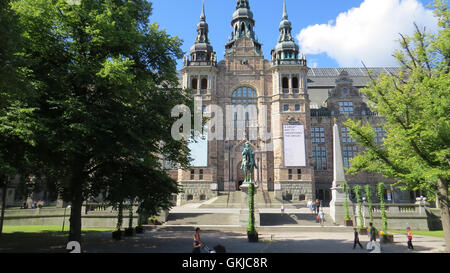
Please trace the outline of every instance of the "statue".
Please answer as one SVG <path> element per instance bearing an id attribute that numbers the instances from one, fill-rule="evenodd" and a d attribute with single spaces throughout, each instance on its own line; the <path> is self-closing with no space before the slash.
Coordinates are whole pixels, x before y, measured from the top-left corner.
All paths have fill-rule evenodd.
<path id="1" fill-rule="evenodd" d="M 245 180 L 243 184 L 244 188 L 248 187 L 248 199 L 249 215 L 249 219 L 247 229 L 248 242 L 258 242 L 258 233 L 255 227 L 255 217 L 254 213 L 255 209 L 254 199 L 255 189 L 255 183 L 253 183 L 253 172 L 254 168 L 258 168 L 255 163 L 254 152 L 250 146 L 250 143 L 247 141 L 244 145 L 244 149 L 242 153 L 243 157 L 241 168 L 245 174 Z"/>
<path id="2" fill-rule="evenodd" d="M 244 145 L 244 149 L 242 153 L 243 159 L 242 161 L 241 170 L 243 170 L 245 174 L 245 179 L 244 184 L 249 184 L 253 183 L 253 172 L 254 168 L 258 169 L 258 168 L 255 162 L 253 149 L 250 147 L 250 143 L 247 141 Z"/>

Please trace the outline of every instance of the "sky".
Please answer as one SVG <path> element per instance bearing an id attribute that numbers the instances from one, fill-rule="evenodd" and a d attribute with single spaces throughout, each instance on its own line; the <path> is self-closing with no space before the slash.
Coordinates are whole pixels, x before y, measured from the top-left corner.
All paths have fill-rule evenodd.
<path id="1" fill-rule="evenodd" d="M 293 27 L 292 33 L 304 54 L 306 54 L 309 67 L 358 67 L 362 66 L 361 60 L 368 66 L 396 66 L 395 59 L 391 56 L 398 45 L 399 33 L 410 35 L 414 32 L 414 22 L 420 27 L 433 31 L 437 31 L 437 22 L 432 13 L 432 9 L 428 6 L 433 0 L 322 0 L 318 1 L 304 0 L 286 0 L 289 18 Z M 183 40 L 182 50 L 187 53 L 194 42 L 196 35 L 196 26 L 201 15 L 202 0 L 153 0 L 153 13 L 150 18 L 152 22 L 156 22 L 172 36 L 177 36 Z M 270 52 L 276 45 L 279 33 L 278 27 L 282 16 L 283 0 L 250 0 L 250 5 L 256 22 L 255 31 L 259 40 L 263 45 L 264 57 L 270 59 Z M 219 61 L 223 59 L 224 53 L 224 46 L 230 36 L 232 15 L 236 7 L 236 0 L 205 0 L 206 19 L 209 26 L 209 34 L 211 43 L 217 53 Z M 183 61 L 179 60 L 178 69 Z"/>

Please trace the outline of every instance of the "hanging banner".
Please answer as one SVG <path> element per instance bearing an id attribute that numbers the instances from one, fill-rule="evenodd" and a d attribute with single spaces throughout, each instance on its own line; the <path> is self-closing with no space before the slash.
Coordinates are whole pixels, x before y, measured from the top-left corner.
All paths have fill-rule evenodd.
<path id="1" fill-rule="evenodd" d="M 189 139 L 188 143 L 188 147 L 191 151 L 190 156 L 194 159 L 191 163 L 192 168 L 193 167 L 207 167 L 208 165 L 208 130 L 207 126 L 205 126 L 203 132 L 203 134 L 196 137 L 194 142 L 194 140 L 193 139 Z"/>
<path id="2" fill-rule="evenodd" d="M 283 125 L 284 149 L 284 163 L 285 167 L 305 167 L 306 165 L 305 139 L 304 125 Z"/>

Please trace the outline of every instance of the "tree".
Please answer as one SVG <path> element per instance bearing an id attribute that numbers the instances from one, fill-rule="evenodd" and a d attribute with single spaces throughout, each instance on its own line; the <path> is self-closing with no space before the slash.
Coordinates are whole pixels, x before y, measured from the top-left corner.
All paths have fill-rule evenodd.
<path id="1" fill-rule="evenodd" d="M 450 19 L 446 1 L 436 0 L 434 4 L 434 13 L 438 20 L 440 28 L 438 34 L 430 34 L 416 26 L 416 31 L 412 37 L 400 35 L 401 50 L 396 51 L 394 55 L 401 68 L 399 73 L 390 75 L 382 74 L 377 79 L 368 71 L 372 79 L 367 88 L 360 90 L 368 98 L 368 106 L 386 120 L 381 124 L 387 133 L 383 141 L 383 145 L 378 145 L 374 140 L 373 125 L 349 120 L 344 125 L 350 129 L 351 136 L 356 139 L 358 143 L 366 148 L 364 153 L 354 158 L 348 173 L 353 174 L 364 171 L 380 173 L 387 177 L 396 178 L 401 189 L 414 190 L 421 189 L 426 191 L 431 199 L 438 195 L 446 244 L 446 250 L 450 252 L 450 222 L 448 202 L 449 198 L 450 160 L 450 122 L 449 118 L 450 108 Z"/>
<path id="2" fill-rule="evenodd" d="M 10 6 L 10 1 L 2 1 L 0 4 L 0 117 L 0 188 L 3 192 L 2 197 L 0 223 L 0 234 L 2 233 L 4 216 L 6 205 L 6 193 L 9 182 L 20 172 L 24 175 L 29 168 L 30 159 L 29 149 L 34 145 L 33 136 L 33 128 L 35 124 L 31 115 L 34 109 L 29 105 L 33 98 L 30 87 L 25 79 L 26 70 L 22 69 L 23 62 L 23 58 L 16 53 L 23 44 L 23 40 L 21 39 L 17 16 Z"/>
<path id="3" fill-rule="evenodd" d="M 110 169 L 110 162 L 124 158 L 145 159 L 150 170 L 161 169 L 159 155 L 164 155 L 168 160 L 186 166 L 188 149 L 185 141 L 172 140 L 170 128 L 175 121 L 170 114 L 173 107 L 180 104 L 192 105 L 190 98 L 184 91 L 179 89 L 175 59 L 182 57 L 181 40 L 158 29 L 158 25 L 148 23 L 152 11 L 151 4 L 145 0 L 126 1 L 108 0 L 102 1 L 84 0 L 78 5 L 69 5 L 66 0 L 37 0 L 29 1 L 19 0 L 12 3 L 13 8 L 19 16 L 21 33 L 26 42 L 20 54 L 25 56 L 29 74 L 27 78 L 34 86 L 36 97 L 34 117 L 40 122 L 36 130 L 36 154 L 40 155 L 41 169 L 47 179 L 57 184 L 64 200 L 71 203 L 71 209 L 69 241 L 81 241 L 81 213 L 83 200 L 104 190 L 112 180 L 116 183 L 117 179 L 107 180 L 106 171 Z M 155 198 L 154 206 L 164 198 Z M 161 179 L 157 181 L 166 184 L 167 180 Z"/>

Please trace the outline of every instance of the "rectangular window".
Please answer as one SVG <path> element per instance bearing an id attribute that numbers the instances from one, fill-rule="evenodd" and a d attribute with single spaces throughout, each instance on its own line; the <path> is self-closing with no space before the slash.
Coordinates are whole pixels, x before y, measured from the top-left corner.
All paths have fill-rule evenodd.
<path id="1" fill-rule="evenodd" d="M 302 180 L 302 173 L 301 169 L 297 169 L 297 180 Z"/>
<path id="2" fill-rule="evenodd" d="M 351 166 L 350 161 L 353 158 L 358 154 L 358 151 L 356 146 L 343 146 L 343 151 L 344 167 L 348 168 Z"/>
<path id="3" fill-rule="evenodd" d="M 341 115 L 353 115 L 354 111 L 354 109 L 353 102 L 345 101 L 341 102 L 339 102 L 339 110 Z"/>
<path id="4" fill-rule="evenodd" d="M 292 169 L 288 169 L 288 180 L 293 180 Z"/>
<path id="5" fill-rule="evenodd" d="M 200 169 L 199 172 L 199 180 L 203 180 L 203 169 Z"/>
<path id="6" fill-rule="evenodd" d="M 381 127 L 376 127 L 374 128 L 375 136 L 375 142 L 379 144 L 383 144 L 383 138 L 385 138 L 386 134 L 385 129 Z"/>
<path id="7" fill-rule="evenodd" d="M 324 128 L 320 127 L 315 127 L 311 128 L 311 135 L 312 143 L 315 144 L 324 144 L 325 142 L 325 132 Z"/>
<path id="8" fill-rule="evenodd" d="M 327 157 L 326 146 L 313 146 L 312 148 L 312 152 L 314 169 L 317 170 L 327 170 Z"/>
<path id="9" fill-rule="evenodd" d="M 190 176 L 190 180 L 195 180 L 195 170 L 191 170 L 190 173 L 191 171 Z"/>
<path id="10" fill-rule="evenodd" d="M 342 143 L 356 143 L 356 140 L 351 138 L 350 131 L 347 127 L 342 127 Z"/>

